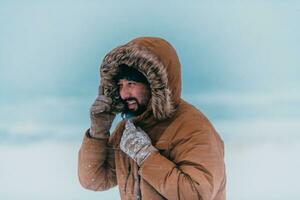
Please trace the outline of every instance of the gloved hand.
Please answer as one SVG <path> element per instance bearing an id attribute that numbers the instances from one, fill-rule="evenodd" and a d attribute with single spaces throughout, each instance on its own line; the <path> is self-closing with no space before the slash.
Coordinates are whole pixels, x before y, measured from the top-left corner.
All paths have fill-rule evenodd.
<path id="1" fill-rule="evenodd" d="M 126 123 L 124 131 L 120 142 L 120 146 L 121 150 L 134 160 L 136 161 L 139 166 L 143 163 L 144 160 L 154 152 L 159 151 L 151 144 L 151 140 L 147 134 L 139 127 L 135 127 L 135 126 L 129 119 Z"/>
<path id="2" fill-rule="evenodd" d="M 109 136 L 109 131 L 111 127 L 113 121 L 115 117 L 115 113 L 111 113 L 111 106 L 112 102 L 111 98 L 108 97 L 103 95 L 99 95 L 96 99 L 95 101 L 92 105 L 90 109 L 90 113 L 91 125 L 89 132 L 90 136 L 94 138 L 101 139 L 108 138 Z"/>

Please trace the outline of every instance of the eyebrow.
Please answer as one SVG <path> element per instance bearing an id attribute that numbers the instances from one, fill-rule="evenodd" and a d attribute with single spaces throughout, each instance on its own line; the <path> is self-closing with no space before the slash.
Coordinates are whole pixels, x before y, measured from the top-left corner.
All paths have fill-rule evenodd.
<path id="1" fill-rule="evenodd" d="M 121 81 L 122 80 L 126 80 L 128 82 L 133 82 L 138 83 L 138 81 L 131 80 L 125 79 L 120 79 L 117 83 L 118 85 Z"/>

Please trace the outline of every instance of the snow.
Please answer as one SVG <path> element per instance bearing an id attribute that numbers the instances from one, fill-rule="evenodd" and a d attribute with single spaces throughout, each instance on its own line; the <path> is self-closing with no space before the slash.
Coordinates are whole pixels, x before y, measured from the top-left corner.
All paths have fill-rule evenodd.
<path id="1" fill-rule="evenodd" d="M 81 143 L 72 142 L 44 141 L 43 142 L 31 143 L 24 145 L 1 145 L 0 150 L 1 165 L 0 166 L 0 199 L 6 200 L 23 199 L 28 199 L 32 200 L 39 199 L 51 200 L 70 199 L 74 200 L 78 199 L 119 199 L 119 196 L 117 187 L 104 192 L 93 192 L 82 188 L 78 180 L 77 171 L 77 154 Z"/>

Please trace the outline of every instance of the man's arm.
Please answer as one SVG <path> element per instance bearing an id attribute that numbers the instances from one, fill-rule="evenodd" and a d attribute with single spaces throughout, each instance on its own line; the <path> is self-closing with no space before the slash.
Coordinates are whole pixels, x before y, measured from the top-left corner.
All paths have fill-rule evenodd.
<path id="1" fill-rule="evenodd" d="M 169 159 L 162 155 L 158 151 L 154 151 L 141 162 L 139 172 L 140 176 L 154 188 L 163 196 L 168 199 L 198 199 L 209 200 L 214 199 L 219 190 L 225 183 L 225 169 L 223 157 L 223 145 L 212 128 L 206 127 L 201 130 L 187 131 L 183 138 L 177 138 L 176 144 L 172 147 L 171 154 Z M 177 131 L 184 131 L 188 130 L 194 124 L 190 123 L 185 125 L 186 129 Z"/>
<path id="2" fill-rule="evenodd" d="M 219 190 L 225 182 L 225 170 L 223 158 L 223 146 L 220 146 L 219 142 L 212 130 L 209 129 L 205 130 L 201 130 L 190 133 L 190 138 L 184 139 L 172 148 L 172 161 L 157 152 L 148 157 L 141 166 L 139 173 L 143 179 L 151 185 L 161 194 L 168 199 L 200 199 L 207 200 L 214 199 Z"/>
<path id="3" fill-rule="evenodd" d="M 107 145 L 108 139 L 98 139 L 92 138 L 89 134 L 89 129 L 85 134 L 80 150 L 79 149 L 78 169 L 79 181 L 84 188 L 96 191 L 101 191 L 106 190 L 113 187 L 117 185 L 115 169 L 114 152 L 112 148 Z"/>
<path id="4" fill-rule="evenodd" d="M 79 152 L 78 167 L 78 173 L 80 182 L 82 186 L 88 189 L 101 191 L 109 189 L 117 184 L 116 177 L 115 169 L 114 152 L 112 148 L 108 145 L 109 131 L 111 127 L 112 122 L 116 116 L 111 111 L 111 99 L 103 95 L 99 95 L 93 104 L 90 110 L 91 127 L 86 133 L 84 137 L 82 145 Z"/>

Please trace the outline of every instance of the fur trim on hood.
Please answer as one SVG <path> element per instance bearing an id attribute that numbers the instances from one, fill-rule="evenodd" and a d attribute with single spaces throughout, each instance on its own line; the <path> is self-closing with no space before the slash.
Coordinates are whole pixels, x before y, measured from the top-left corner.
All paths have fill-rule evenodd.
<path id="1" fill-rule="evenodd" d="M 147 111 L 152 112 L 155 119 L 162 120 L 169 118 L 173 115 L 180 100 L 181 90 L 181 81 L 180 64 L 175 49 L 166 41 L 160 38 L 143 37 L 141 38 L 137 38 L 126 44 L 118 47 L 114 49 L 106 55 L 100 67 L 101 83 L 101 88 L 99 88 L 99 93 L 109 96 L 113 99 L 113 107 L 118 111 L 122 110 L 123 105 L 121 103 L 116 83 L 113 81 L 113 77 L 118 73 L 119 65 L 124 64 L 133 67 L 142 73 L 148 80 L 151 90 L 151 99 L 148 106 Z"/>

